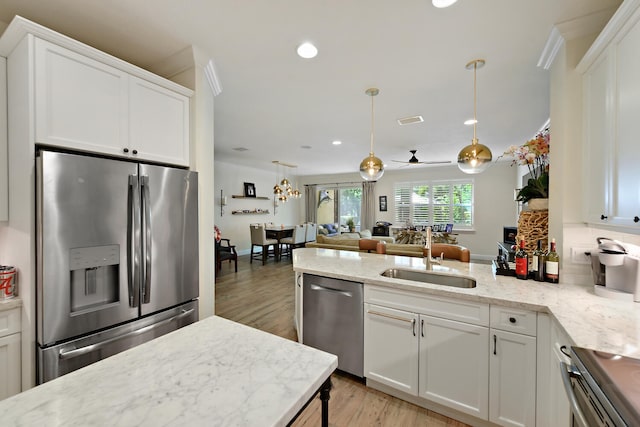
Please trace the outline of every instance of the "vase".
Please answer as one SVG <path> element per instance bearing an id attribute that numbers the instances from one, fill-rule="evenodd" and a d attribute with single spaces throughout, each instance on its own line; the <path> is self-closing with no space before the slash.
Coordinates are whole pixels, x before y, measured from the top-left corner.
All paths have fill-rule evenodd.
<path id="1" fill-rule="evenodd" d="M 527 206 L 529 210 L 548 210 L 548 198 L 532 198 L 534 199 L 530 199 L 527 203 Z"/>

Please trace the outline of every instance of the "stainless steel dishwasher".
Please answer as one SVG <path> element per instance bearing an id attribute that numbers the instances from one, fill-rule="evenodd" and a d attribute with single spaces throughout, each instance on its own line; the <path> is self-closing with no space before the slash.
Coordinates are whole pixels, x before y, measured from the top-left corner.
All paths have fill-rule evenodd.
<path id="1" fill-rule="evenodd" d="M 303 274 L 303 343 L 312 347 L 334 354 L 338 356 L 338 369 L 350 373 L 359 377 L 363 377 L 363 283 L 348 281 L 307 274 Z"/>

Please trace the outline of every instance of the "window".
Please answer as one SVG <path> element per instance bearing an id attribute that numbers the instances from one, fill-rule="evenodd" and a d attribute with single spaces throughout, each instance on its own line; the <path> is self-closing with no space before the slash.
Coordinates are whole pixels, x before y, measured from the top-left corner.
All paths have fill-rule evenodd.
<path id="1" fill-rule="evenodd" d="M 356 228 L 359 229 L 360 224 L 362 188 L 354 187 L 335 187 L 333 188 L 325 188 L 318 191 L 318 200 L 316 221 L 320 224 L 329 223 L 336 223 L 346 227 L 348 219 L 352 219 Z"/>
<path id="2" fill-rule="evenodd" d="M 397 183 L 395 187 L 395 222 L 399 224 L 407 224 L 421 226 L 440 224 L 453 224 L 458 229 L 469 229 L 473 227 L 473 180 L 460 180 L 458 181 L 432 181 L 405 183 Z"/>

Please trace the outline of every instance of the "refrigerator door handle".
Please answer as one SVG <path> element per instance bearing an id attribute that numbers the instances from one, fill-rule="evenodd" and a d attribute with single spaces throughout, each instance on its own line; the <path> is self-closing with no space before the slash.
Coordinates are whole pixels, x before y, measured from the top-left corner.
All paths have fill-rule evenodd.
<path id="1" fill-rule="evenodd" d="M 140 252 L 139 248 L 140 236 L 140 203 L 138 179 L 137 175 L 129 175 L 128 198 L 129 205 L 127 223 L 127 240 L 128 244 L 127 251 L 127 256 L 128 260 L 127 267 L 127 271 L 129 298 L 129 305 L 136 308 L 139 304 L 140 272 L 139 274 L 140 264 Z"/>
<path id="2" fill-rule="evenodd" d="M 143 278 L 142 299 L 142 303 L 150 303 L 151 267 L 152 244 L 151 233 L 150 197 L 149 186 L 149 176 L 141 176 L 142 205 L 143 215 L 143 228 L 142 228 L 144 235 L 144 259 Z"/>
<path id="3" fill-rule="evenodd" d="M 183 310 L 180 314 L 150 325 L 144 327 L 94 344 L 71 350 L 66 351 L 61 349 L 58 356 L 59 360 L 66 360 L 81 356 L 101 349 L 116 341 L 136 336 L 157 328 L 174 322 L 191 315 L 196 310 L 192 308 L 188 310 Z"/>

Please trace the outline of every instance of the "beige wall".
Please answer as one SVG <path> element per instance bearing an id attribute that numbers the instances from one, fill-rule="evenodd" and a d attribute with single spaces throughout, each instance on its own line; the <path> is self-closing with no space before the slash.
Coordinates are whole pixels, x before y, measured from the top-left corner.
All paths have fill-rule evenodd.
<path id="1" fill-rule="evenodd" d="M 274 210 L 273 189 L 276 178 L 276 171 L 269 160 L 260 168 L 253 168 L 222 162 L 215 162 L 214 172 L 215 188 L 214 192 L 215 204 L 213 219 L 215 223 L 220 229 L 224 238 L 229 238 L 236 247 L 239 254 L 246 254 L 250 252 L 251 244 L 249 229 L 250 223 L 259 223 L 272 222 L 278 225 L 292 225 L 303 222 L 304 218 L 298 218 L 299 206 L 304 206 L 305 201 L 304 196 L 299 199 L 280 203 Z M 231 195 L 243 195 L 244 187 L 243 182 L 250 182 L 255 184 L 257 196 L 269 197 L 269 200 L 251 199 L 234 199 Z M 238 209 L 252 210 L 257 208 L 270 211 L 270 214 L 257 214 L 233 215 L 232 211 Z M 221 215 L 220 196 L 221 189 L 227 198 L 227 204 L 224 208 L 224 214 Z M 288 174 L 287 179 L 292 180 L 292 176 Z M 304 189 L 299 185 L 300 190 L 304 193 Z"/>
<path id="2" fill-rule="evenodd" d="M 502 240 L 502 226 L 515 226 L 517 222 L 517 204 L 513 199 L 514 185 L 518 168 L 510 166 L 510 162 L 495 162 L 492 166 L 482 174 L 474 175 L 467 175 L 461 172 L 456 165 L 420 168 L 408 168 L 386 172 L 376 185 L 376 221 L 386 221 L 394 223 L 394 183 L 413 181 L 430 180 L 473 179 L 474 183 L 475 195 L 475 226 L 473 231 L 458 231 L 458 241 L 470 249 L 473 259 L 494 259 L 497 254 L 497 241 Z M 344 182 L 362 182 L 358 172 L 351 174 L 309 176 L 300 178 L 301 184 L 309 183 L 326 184 Z M 387 195 L 387 212 L 380 212 L 377 197 Z M 304 219 L 304 206 L 300 207 L 299 217 Z"/>

